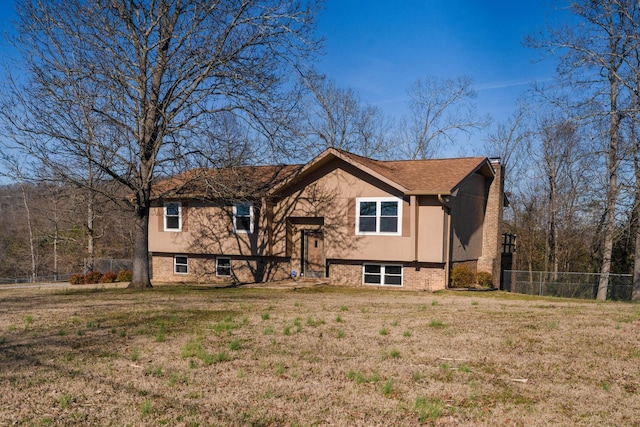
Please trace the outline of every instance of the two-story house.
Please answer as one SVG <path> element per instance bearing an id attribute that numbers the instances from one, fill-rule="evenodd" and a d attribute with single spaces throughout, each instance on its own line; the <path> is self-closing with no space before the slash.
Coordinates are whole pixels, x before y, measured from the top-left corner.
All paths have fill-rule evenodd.
<path id="1" fill-rule="evenodd" d="M 379 161 L 331 148 L 304 165 L 288 166 L 256 166 L 192 172 L 164 183 L 177 188 L 171 196 L 158 201 L 151 214 L 149 245 L 154 281 L 170 282 L 222 281 L 244 283 L 306 277 L 323 278 L 330 283 L 354 286 L 383 286 L 435 291 L 447 286 L 452 265 L 465 262 L 474 270 L 492 272 L 495 282 L 499 279 L 501 231 L 503 203 L 503 180 L 500 164 L 481 157 L 427 160 Z"/>

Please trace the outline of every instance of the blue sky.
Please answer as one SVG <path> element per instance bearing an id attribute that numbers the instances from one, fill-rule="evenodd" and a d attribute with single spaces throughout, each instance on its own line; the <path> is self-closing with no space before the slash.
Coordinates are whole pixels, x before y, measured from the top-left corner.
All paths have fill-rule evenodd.
<path id="1" fill-rule="evenodd" d="M 554 77 L 555 65 L 550 59 L 539 61 L 541 54 L 522 45 L 524 37 L 544 29 L 547 22 L 559 23 L 567 15 L 559 10 L 554 0 L 497 0 L 489 1 L 467 0 L 326 0 L 324 9 L 318 17 L 318 30 L 325 40 L 324 54 L 319 58 L 318 69 L 336 82 L 339 87 L 350 87 L 358 93 L 363 101 L 377 105 L 387 114 L 397 118 L 405 111 L 406 89 L 416 80 L 427 76 L 452 77 L 467 75 L 473 78 L 478 96 L 475 101 L 479 114 L 489 114 L 496 120 L 504 120 L 514 110 L 516 99 L 530 87 L 531 82 L 545 82 Z M 0 0 L 0 22 L 5 29 L 8 18 L 12 16 L 13 0 Z M 483 135 L 478 133 L 472 140 L 470 151 L 465 148 L 449 154 L 477 154 Z M 0 47 L 0 54 L 8 52 Z"/>
<path id="2" fill-rule="evenodd" d="M 505 120 L 514 109 L 517 98 L 530 87 L 531 82 L 546 82 L 554 77 L 555 63 L 548 59 L 540 61 L 541 53 L 523 46 L 524 36 L 536 34 L 545 28 L 548 22 L 561 23 L 566 14 L 552 0 L 501 0 L 489 1 L 467 0 L 328 0 L 318 20 L 319 32 L 325 37 L 325 53 L 318 65 L 319 70 L 334 79 L 339 87 L 350 87 L 358 93 L 363 101 L 377 105 L 390 115 L 397 117 L 403 113 L 407 99 L 406 90 L 413 81 L 431 75 L 442 77 L 453 77 L 467 75 L 473 78 L 478 95 L 475 101 L 480 114 L 489 114 L 497 120 Z M 476 150 L 483 135 L 472 138 Z M 472 154 L 465 149 L 460 154 Z"/>

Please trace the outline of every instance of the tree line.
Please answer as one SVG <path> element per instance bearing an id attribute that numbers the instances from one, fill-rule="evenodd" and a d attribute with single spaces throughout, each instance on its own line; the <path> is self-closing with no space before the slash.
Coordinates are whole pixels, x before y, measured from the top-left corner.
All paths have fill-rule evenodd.
<path id="1" fill-rule="evenodd" d="M 57 186 L 72 194 L 84 194 L 82 213 L 76 222 L 89 231 L 107 217 L 95 213 L 96 206 L 107 203 L 129 220 L 128 244 L 134 261 L 132 287 L 150 287 L 147 249 L 149 209 L 155 199 L 170 196 L 175 189 L 160 190 L 156 182 L 184 170 L 260 163 L 303 162 L 330 146 L 377 158 L 429 159 L 472 134 L 485 133 L 485 144 L 469 153 L 502 157 L 511 207 L 507 212 L 508 230 L 518 236 L 517 269 L 602 272 L 598 298 L 605 297 L 610 273 L 635 271 L 636 283 L 640 277 L 640 226 L 640 159 L 637 130 L 640 54 L 638 39 L 638 3 L 630 0 L 582 0 L 564 4 L 572 18 L 566 26 L 545 28 L 525 41 L 530 47 L 555 57 L 559 69 L 554 84 L 534 86 L 507 121 L 493 124 L 475 111 L 473 81 L 469 76 L 426 76 L 407 89 L 407 113 L 394 122 L 377 107 L 363 102 L 353 89 L 339 87 L 329 76 L 319 75 L 310 65 L 322 47 L 314 26 L 321 2 L 247 0 L 243 2 L 90 0 L 59 0 L 48 2 L 20 1 L 13 43 L 22 56 L 9 67 L 0 103 L 5 165 L 17 182 L 2 189 L 27 200 L 26 189 L 44 195 Z M 33 246 L 37 227 L 21 226 Z M 85 247 L 91 252 L 90 236 Z"/>
<path id="2" fill-rule="evenodd" d="M 131 259 L 132 234 L 130 214 L 121 210 L 107 200 L 94 200 L 92 218 L 88 217 L 87 200 L 86 193 L 62 184 L 21 182 L 0 186 L 0 215 L 3 219 L 0 223 L 0 279 L 25 278 L 33 279 L 47 276 L 50 280 L 89 270 L 93 270 L 95 258 Z"/>
<path id="3" fill-rule="evenodd" d="M 518 268 L 531 270 L 599 272 L 598 300 L 606 298 L 610 273 L 634 273 L 634 299 L 640 298 L 640 230 L 638 223 L 640 208 L 640 142 L 637 135 L 639 106 L 640 15 L 638 2 L 623 0 L 574 1 L 567 5 L 571 18 L 569 25 L 547 28 L 539 35 L 529 37 L 526 42 L 530 46 L 554 57 L 557 62 L 557 75 L 554 83 L 544 86 L 535 86 L 509 121 L 501 125 L 489 138 L 489 142 L 505 160 L 511 181 L 513 208 L 509 227 L 519 238 Z"/>

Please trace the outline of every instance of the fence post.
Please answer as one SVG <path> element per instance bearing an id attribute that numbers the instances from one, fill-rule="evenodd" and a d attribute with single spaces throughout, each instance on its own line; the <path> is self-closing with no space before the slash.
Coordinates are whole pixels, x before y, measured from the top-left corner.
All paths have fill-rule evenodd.
<path id="1" fill-rule="evenodd" d="M 543 296 L 543 287 L 542 272 L 539 272 L 539 296 Z"/>

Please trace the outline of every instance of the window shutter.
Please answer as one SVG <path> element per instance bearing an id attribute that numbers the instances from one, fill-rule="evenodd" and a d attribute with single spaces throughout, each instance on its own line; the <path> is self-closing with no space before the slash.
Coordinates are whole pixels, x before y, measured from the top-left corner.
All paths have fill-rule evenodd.
<path id="1" fill-rule="evenodd" d="M 190 209 L 189 208 L 189 203 L 185 201 L 183 202 L 182 203 L 181 211 L 182 231 L 187 233 L 188 229 L 188 221 Z"/>
<path id="2" fill-rule="evenodd" d="M 403 205 L 402 208 L 402 216 L 401 221 L 402 237 L 410 237 L 411 223 L 410 225 L 411 219 L 411 211 L 414 207 L 408 203 L 402 200 Z"/>
<path id="3" fill-rule="evenodd" d="M 163 232 L 164 230 L 164 212 L 165 210 L 163 205 L 160 205 L 157 209 L 158 215 L 157 213 L 158 225 L 158 231 Z"/>
<path id="4" fill-rule="evenodd" d="M 347 231 L 348 235 L 353 235 L 357 232 L 355 231 L 356 223 L 356 198 L 352 198 L 348 200 L 347 213 Z"/>
<path id="5" fill-rule="evenodd" d="M 261 219 L 262 211 L 261 206 L 257 205 L 258 206 L 254 205 L 252 206 L 253 212 L 253 230 L 252 232 L 258 234 L 261 223 Z"/>
<path id="6" fill-rule="evenodd" d="M 235 220 L 235 212 L 234 207 L 235 206 L 231 205 L 229 206 L 225 206 L 222 208 L 224 211 L 224 215 L 227 231 L 230 234 L 234 234 L 235 226 L 234 224 Z"/>

